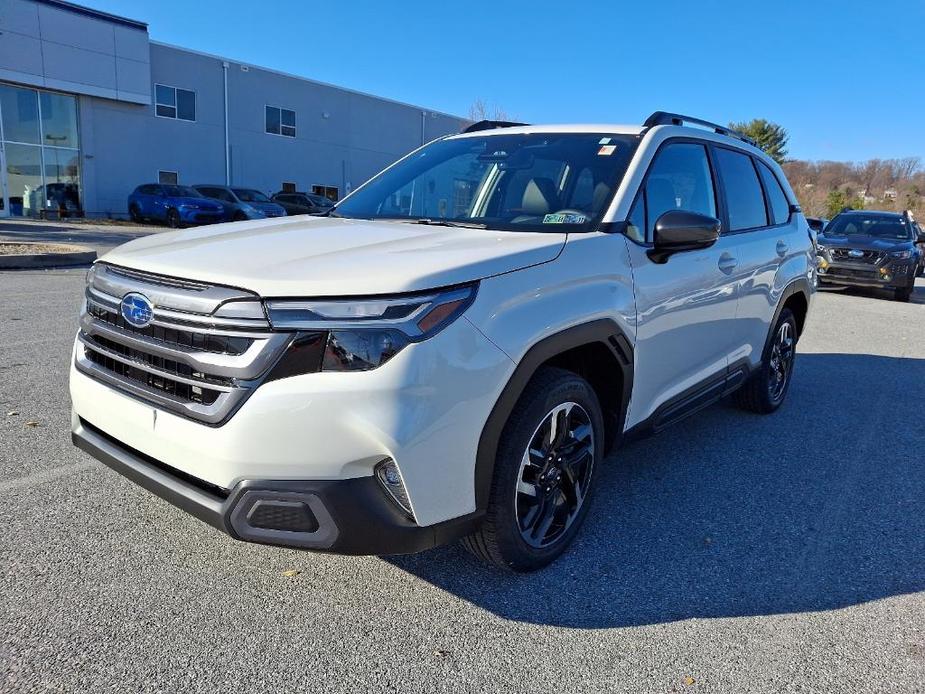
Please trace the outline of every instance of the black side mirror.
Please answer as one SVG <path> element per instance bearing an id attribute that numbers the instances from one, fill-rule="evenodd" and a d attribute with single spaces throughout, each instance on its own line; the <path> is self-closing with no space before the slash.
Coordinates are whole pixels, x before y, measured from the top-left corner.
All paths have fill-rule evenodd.
<path id="1" fill-rule="evenodd" d="M 661 215 L 656 221 L 654 231 L 654 247 L 648 251 L 649 258 L 655 263 L 665 263 L 671 255 L 681 252 L 709 248 L 719 239 L 721 224 L 720 220 L 710 216 L 682 210 L 669 210 Z"/>

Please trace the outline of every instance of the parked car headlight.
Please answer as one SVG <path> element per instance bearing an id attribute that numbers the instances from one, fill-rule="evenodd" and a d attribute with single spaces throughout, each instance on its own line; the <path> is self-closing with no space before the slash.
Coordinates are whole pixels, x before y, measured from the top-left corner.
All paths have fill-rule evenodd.
<path id="1" fill-rule="evenodd" d="M 271 300 L 267 302 L 267 314 L 275 330 L 293 330 L 308 334 L 325 333 L 325 348 L 319 364 L 305 364 L 305 369 L 296 373 L 308 373 L 314 371 L 357 371 L 373 369 L 385 363 L 409 344 L 425 340 L 439 332 L 459 317 L 471 304 L 476 294 L 477 284 L 428 293 L 382 298 L 323 300 Z M 294 375 L 290 366 L 288 375 Z"/>
<path id="2" fill-rule="evenodd" d="M 912 257 L 913 252 L 910 250 L 903 250 L 901 251 L 895 251 L 890 253 L 890 256 L 897 259 L 908 259 Z"/>

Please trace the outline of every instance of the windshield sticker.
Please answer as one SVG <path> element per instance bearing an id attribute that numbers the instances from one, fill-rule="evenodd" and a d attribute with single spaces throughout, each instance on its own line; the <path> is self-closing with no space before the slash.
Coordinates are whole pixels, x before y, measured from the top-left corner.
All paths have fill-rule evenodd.
<path id="1" fill-rule="evenodd" d="M 613 139 L 609 137 L 604 137 L 600 139 L 599 144 L 602 145 L 609 145 Z"/>
<path id="2" fill-rule="evenodd" d="M 581 224 L 585 222 L 587 218 L 584 214 L 572 213 L 554 213 L 552 214 L 546 214 L 543 219 L 543 224 Z"/>
<path id="3" fill-rule="evenodd" d="M 616 145 L 602 145 L 598 151 L 598 156 L 609 156 L 613 154 L 616 148 Z"/>

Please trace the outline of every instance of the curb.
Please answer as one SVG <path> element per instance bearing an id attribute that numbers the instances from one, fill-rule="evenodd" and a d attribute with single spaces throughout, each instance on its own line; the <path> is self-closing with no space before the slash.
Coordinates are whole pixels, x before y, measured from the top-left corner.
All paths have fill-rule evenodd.
<path id="1" fill-rule="evenodd" d="M 0 255 L 0 270 L 13 269 L 34 269 L 63 267 L 89 264 L 96 260 L 97 252 L 85 246 L 66 244 L 53 244 L 65 250 L 59 253 L 18 254 L 14 255 Z M 28 243 L 14 242 L 18 245 L 34 245 Z M 33 244 L 37 245 L 50 245 L 48 244 Z"/>

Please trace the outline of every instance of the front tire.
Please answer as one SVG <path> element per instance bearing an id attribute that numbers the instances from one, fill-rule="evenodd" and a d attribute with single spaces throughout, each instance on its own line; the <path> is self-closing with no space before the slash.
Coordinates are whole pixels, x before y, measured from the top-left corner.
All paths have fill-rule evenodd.
<path id="1" fill-rule="evenodd" d="M 511 414 L 499 442 L 486 517 L 478 531 L 463 540 L 467 549 L 483 560 L 513 571 L 524 572 L 540 569 L 558 558 L 574 539 L 588 510 L 596 466 L 603 454 L 603 418 L 596 394 L 586 381 L 574 373 L 557 368 L 543 367 L 531 380 Z"/>
<path id="2" fill-rule="evenodd" d="M 181 221 L 179 213 L 176 209 L 171 209 L 167 211 L 166 220 L 167 226 L 174 229 L 178 229 L 181 225 Z"/>
<path id="3" fill-rule="evenodd" d="M 914 285 L 911 285 L 907 287 L 899 288 L 895 289 L 894 293 L 894 297 L 896 301 L 904 302 L 908 302 L 911 300 L 911 296 L 914 290 Z"/>
<path id="4" fill-rule="evenodd" d="M 766 348 L 761 365 L 758 370 L 735 394 L 736 403 L 743 409 L 762 414 L 769 414 L 777 410 L 784 400 L 789 389 L 794 363 L 797 338 L 797 327 L 794 314 L 790 309 L 784 308 L 774 326 L 770 342 Z"/>

